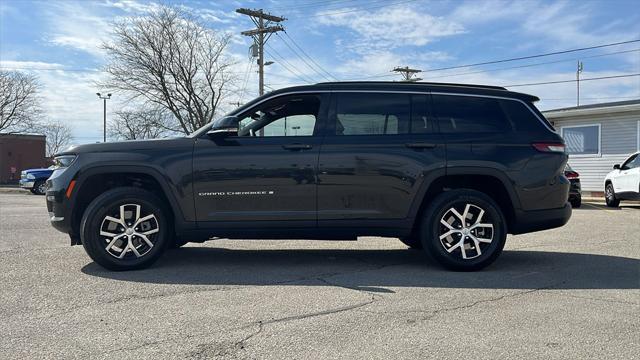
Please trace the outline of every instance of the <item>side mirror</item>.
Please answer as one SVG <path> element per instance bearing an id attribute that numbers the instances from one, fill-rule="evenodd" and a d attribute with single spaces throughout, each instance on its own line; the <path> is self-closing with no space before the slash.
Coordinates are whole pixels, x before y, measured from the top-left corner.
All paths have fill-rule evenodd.
<path id="1" fill-rule="evenodd" d="M 620 168 L 620 164 L 615 164 L 613 167 L 613 169 L 615 169 L 619 170 Z"/>
<path id="2" fill-rule="evenodd" d="M 219 119 L 214 122 L 211 128 L 207 133 L 208 136 L 217 138 L 224 137 L 232 135 L 237 135 L 238 131 L 238 125 L 239 119 L 234 116 L 226 116 Z"/>

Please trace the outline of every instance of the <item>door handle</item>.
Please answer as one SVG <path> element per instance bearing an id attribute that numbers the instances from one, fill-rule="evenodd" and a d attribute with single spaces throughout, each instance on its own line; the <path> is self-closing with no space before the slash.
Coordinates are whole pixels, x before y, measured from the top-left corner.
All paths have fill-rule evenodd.
<path id="1" fill-rule="evenodd" d="M 290 144 L 286 145 L 283 145 L 282 147 L 287 150 L 305 150 L 312 149 L 312 146 L 307 144 Z"/>
<path id="2" fill-rule="evenodd" d="M 431 149 L 436 147 L 437 145 L 438 144 L 430 143 L 406 143 L 405 146 L 409 148 L 420 149 Z"/>

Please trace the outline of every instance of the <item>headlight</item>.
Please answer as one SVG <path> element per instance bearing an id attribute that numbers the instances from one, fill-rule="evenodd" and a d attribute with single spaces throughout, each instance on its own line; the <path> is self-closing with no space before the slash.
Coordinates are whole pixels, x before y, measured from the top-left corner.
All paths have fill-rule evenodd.
<path id="1" fill-rule="evenodd" d="M 26 178 L 30 180 L 36 179 L 35 178 L 35 176 L 34 175 L 29 173 L 29 174 L 26 175 Z"/>
<path id="2" fill-rule="evenodd" d="M 54 165 L 56 169 L 63 168 L 65 168 L 69 166 L 73 163 L 77 156 L 75 155 L 63 155 L 54 158 Z"/>

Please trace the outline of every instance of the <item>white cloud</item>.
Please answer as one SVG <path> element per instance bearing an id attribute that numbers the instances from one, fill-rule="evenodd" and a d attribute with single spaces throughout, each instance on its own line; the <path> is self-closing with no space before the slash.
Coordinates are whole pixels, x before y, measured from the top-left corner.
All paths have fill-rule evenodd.
<path id="1" fill-rule="evenodd" d="M 320 24 L 346 27 L 353 31 L 357 36 L 355 43 L 346 43 L 347 46 L 361 49 L 372 48 L 394 48 L 400 46 L 423 46 L 439 38 L 464 33 L 464 27 L 457 22 L 434 16 L 405 6 L 380 9 L 376 11 L 368 11 L 330 14 L 317 18 Z"/>

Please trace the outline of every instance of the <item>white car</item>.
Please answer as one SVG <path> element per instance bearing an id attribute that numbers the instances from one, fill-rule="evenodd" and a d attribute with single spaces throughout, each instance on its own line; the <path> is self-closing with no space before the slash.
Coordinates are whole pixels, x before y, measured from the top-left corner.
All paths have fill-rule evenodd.
<path id="1" fill-rule="evenodd" d="M 617 164 L 612 168 L 615 169 L 606 175 L 605 180 L 605 197 L 607 206 L 612 207 L 618 207 L 620 200 L 640 200 L 640 152 L 636 152 L 627 158 L 622 165 Z"/>

